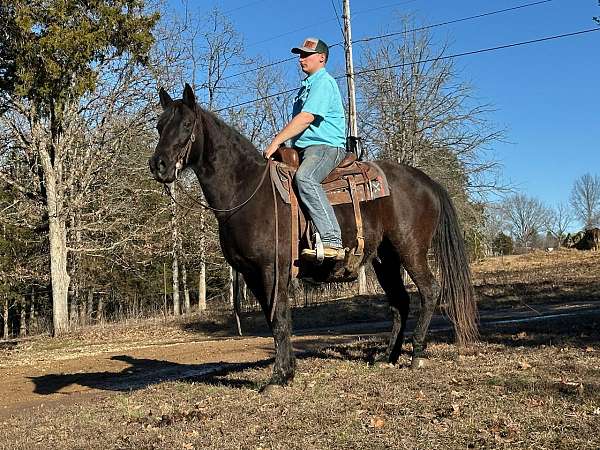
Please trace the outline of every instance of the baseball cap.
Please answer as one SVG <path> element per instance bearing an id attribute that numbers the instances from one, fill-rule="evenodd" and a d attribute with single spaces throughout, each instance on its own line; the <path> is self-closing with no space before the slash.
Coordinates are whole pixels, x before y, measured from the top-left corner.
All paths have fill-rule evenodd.
<path id="1" fill-rule="evenodd" d="M 302 46 L 292 48 L 291 53 L 298 54 L 303 52 L 308 53 L 323 53 L 328 55 L 329 49 L 326 43 L 321 40 L 317 38 L 311 37 L 307 37 L 303 42 Z"/>

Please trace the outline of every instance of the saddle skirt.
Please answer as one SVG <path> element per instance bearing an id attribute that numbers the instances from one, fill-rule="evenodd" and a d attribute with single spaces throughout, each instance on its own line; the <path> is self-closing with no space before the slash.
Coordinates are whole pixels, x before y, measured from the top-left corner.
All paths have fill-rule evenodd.
<path id="1" fill-rule="evenodd" d="M 352 204 L 354 215 L 356 231 L 356 244 L 351 250 L 347 249 L 345 260 L 320 273 L 308 269 L 308 273 L 318 273 L 319 281 L 352 281 L 358 277 L 358 269 L 363 259 L 364 239 L 360 202 L 366 202 L 390 195 L 388 182 L 385 174 L 375 162 L 357 162 L 355 154 L 349 154 L 321 183 L 332 205 L 347 204 Z M 299 204 L 294 187 L 293 179 L 299 164 L 296 151 L 292 149 L 280 149 L 277 156 L 281 161 L 270 161 L 270 174 L 272 182 L 284 202 L 290 204 L 291 218 L 291 274 L 293 278 L 302 277 L 304 273 L 300 273 L 299 249 L 303 240 L 311 247 L 312 241 L 307 238 L 310 234 L 308 230 L 309 224 L 305 219 Z M 308 275 L 314 279 L 314 275 Z"/>
<path id="2" fill-rule="evenodd" d="M 344 161 L 329 174 L 321 183 L 331 204 L 336 205 L 348 203 L 353 203 L 353 194 L 356 198 L 356 201 L 361 202 L 368 201 L 383 197 L 389 196 L 389 186 L 385 174 L 375 162 L 364 162 L 355 160 L 344 166 Z M 290 195 L 296 195 L 290 182 L 298 168 L 283 162 L 271 161 L 270 175 L 283 201 L 289 204 L 292 202 Z M 354 193 L 352 187 L 356 188 Z"/>

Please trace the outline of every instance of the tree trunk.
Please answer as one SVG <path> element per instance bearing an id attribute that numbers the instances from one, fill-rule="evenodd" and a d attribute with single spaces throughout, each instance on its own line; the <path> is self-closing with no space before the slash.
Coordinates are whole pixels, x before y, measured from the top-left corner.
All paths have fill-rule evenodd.
<path id="1" fill-rule="evenodd" d="M 86 312 L 86 322 L 89 324 L 93 323 L 92 322 L 93 314 L 93 295 L 87 295 L 85 308 Z"/>
<path id="2" fill-rule="evenodd" d="M 200 267 L 198 283 L 198 310 L 202 312 L 206 311 L 207 307 L 206 298 L 206 283 L 205 272 L 206 270 L 204 262 L 200 262 Z"/>
<path id="3" fill-rule="evenodd" d="M 86 315 L 87 313 L 86 307 L 84 303 L 80 303 L 78 304 L 79 318 L 79 323 L 83 326 L 87 325 Z"/>
<path id="4" fill-rule="evenodd" d="M 77 296 L 72 292 L 71 291 L 69 310 L 69 321 L 71 329 L 72 329 L 77 326 L 78 323 L 84 324 L 83 323 L 78 315 L 78 306 L 76 298 Z"/>
<path id="5" fill-rule="evenodd" d="M 3 335 L 4 339 L 8 339 L 9 337 L 9 327 L 8 323 L 9 309 L 9 303 L 8 296 L 4 294 L 3 311 Z"/>
<path id="6" fill-rule="evenodd" d="M 203 209 L 200 213 L 200 240 L 199 244 L 200 248 L 200 268 L 199 272 L 198 293 L 198 308 L 200 312 L 206 311 L 207 307 L 206 300 L 206 276 L 205 253 L 205 246 L 204 213 Z"/>
<path id="7" fill-rule="evenodd" d="M 178 232 L 177 225 L 176 204 L 173 198 L 171 201 L 172 213 L 171 223 L 172 229 L 172 273 L 173 295 L 173 312 L 175 316 L 179 316 L 181 313 L 181 308 L 179 292 L 179 276 L 178 253 Z M 173 184 L 170 187 L 172 192 Z"/>
<path id="8" fill-rule="evenodd" d="M 36 288 L 32 287 L 31 297 L 30 310 L 30 319 L 29 330 L 30 334 L 34 334 L 38 332 L 39 327 L 38 326 L 38 319 L 36 307 L 36 300 L 35 289 Z"/>
<path id="9" fill-rule="evenodd" d="M 360 266 L 359 268 L 358 277 L 359 291 L 359 295 L 367 295 L 368 293 L 367 285 L 366 272 L 365 266 Z"/>
<path id="10" fill-rule="evenodd" d="M 99 294 L 98 300 L 97 319 L 98 323 L 103 324 L 104 322 L 104 311 L 103 296 Z M 88 295 L 93 301 L 93 292 L 91 289 L 88 294 Z"/>
<path id="11" fill-rule="evenodd" d="M 182 284 L 184 295 L 184 313 L 189 313 L 191 309 L 189 290 L 187 283 L 187 272 L 186 265 L 182 263 Z"/>
<path id="12" fill-rule="evenodd" d="M 68 291 L 70 280 L 67 270 L 67 245 L 66 224 L 63 215 L 63 198 L 59 188 L 60 181 L 56 175 L 62 170 L 56 170 L 52 163 L 48 149 L 39 142 L 40 147 L 39 152 L 41 165 L 43 170 L 46 192 L 46 200 L 48 212 L 51 280 L 52 288 L 53 320 L 53 334 L 56 336 L 68 331 L 69 326 L 68 315 Z"/>
<path id="13" fill-rule="evenodd" d="M 181 309 L 179 291 L 178 260 L 177 253 L 178 252 L 174 251 L 173 256 L 172 267 L 173 293 L 173 312 L 175 316 L 179 316 L 181 313 Z"/>
<path id="14" fill-rule="evenodd" d="M 21 299 L 20 316 L 20 327 L 19 336 L 24 338 L 27 334 L 27 311 L 26 296 L 22 295 Z"/>

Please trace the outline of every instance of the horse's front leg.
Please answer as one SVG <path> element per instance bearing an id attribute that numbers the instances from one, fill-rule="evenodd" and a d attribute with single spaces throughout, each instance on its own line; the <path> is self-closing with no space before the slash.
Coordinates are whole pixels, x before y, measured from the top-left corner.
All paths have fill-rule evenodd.
<path id="1" fill-rule="evenodd" d="M 275 346 L 275 359 L 272 376 L 269 385 L 286 385 L 294 379 L 296 361 L 291 342 L 292 324 L 287 290 L 280 288 L 271 326 L 273 334 Z M 270 315 L 270 308 L 268 308 L 267 315 Z M 268 322 L 271 317 L 267 317 Z"/>
<path id="2" fill-rule="evenodd" d="M 279 286 L 275 311 L 271 322 L 271 314 L 272 294 L 274 287 L 274 283 L 272 277 L 266 274 L 252 273 L 245 277 L 248 286 L 260 303 L 269 325 L 272 331 L 275 345 L 275 359 L 272 376 L 268 386 L 279 385 L 286 385 L 293 379 L 295 370 L 295 358 L 292 347 L 291 338 L 292 324 L 287 289 Z M 280 275 L 280 284 L 282 279 L 287 282 L 287 276 Z"/>

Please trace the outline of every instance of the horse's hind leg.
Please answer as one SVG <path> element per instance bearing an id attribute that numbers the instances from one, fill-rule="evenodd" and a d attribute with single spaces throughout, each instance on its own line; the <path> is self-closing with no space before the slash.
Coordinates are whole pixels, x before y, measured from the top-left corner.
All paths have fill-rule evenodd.
<path id="1" fill-rule="evenodd" d="M 393 316 L 393 323 L 386 355 L 388 362 L 392 364 L 396 364 L 401 353 L 409 310 L 410 304 L 410 298 L 408 293 L 405 288 L 402 277 L 402 268 L 398 255 L 386 240 L 378 249 L 378 257 L 373 259 L 373 267 L 379 282 L 387 296 Z"/>
<path id="2" fill-rule="evenodd" d="M 433 314 L 440 291 L 439 286 L 428 265 L 426 253 L 407 256 L 404 260 L 405 267 L 419 291 L 421 298 L 421 307 L 415 329 L 413 333 L 413 354 L 412 367 L 417 368 L 422 367 L 424 362 L 423 356 L 426 348 L 426 336 Z"/>

